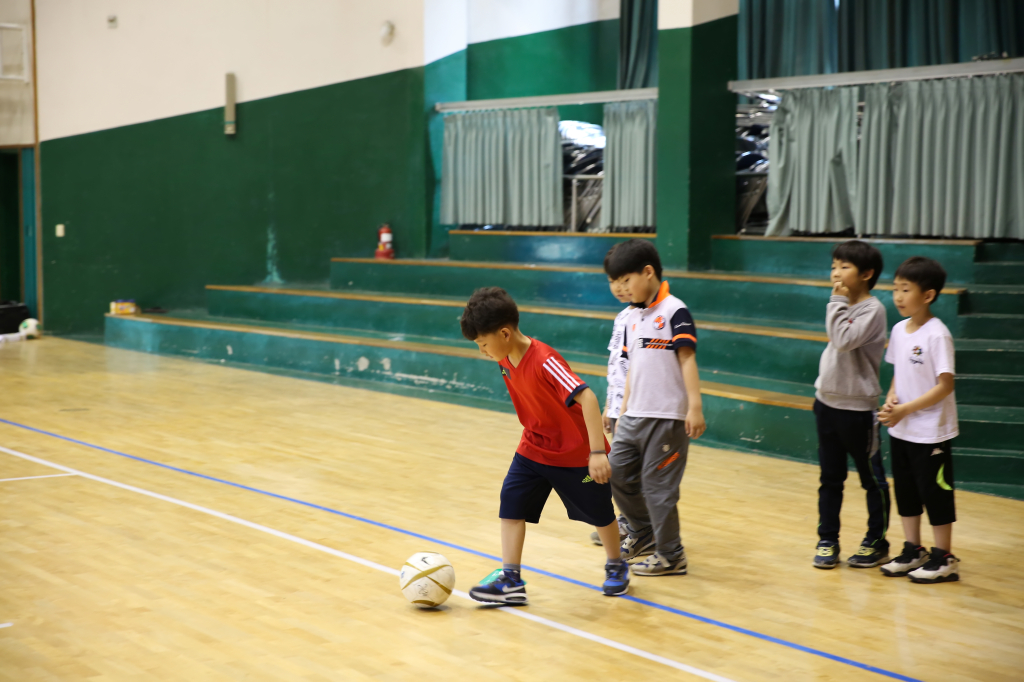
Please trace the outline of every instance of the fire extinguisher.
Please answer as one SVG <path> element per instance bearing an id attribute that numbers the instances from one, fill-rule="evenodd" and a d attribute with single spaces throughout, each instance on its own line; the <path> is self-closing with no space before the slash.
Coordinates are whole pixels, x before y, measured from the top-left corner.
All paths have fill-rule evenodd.
<path id="1" fill-rule="evenodd" d="M 378 230 L 378 244 L 375 253 L 375 258 L 382 259 L 394 259 L 395 255 L 393 244 L 393 235 L 389 225 L 386 223 L 380 226 Z"/>

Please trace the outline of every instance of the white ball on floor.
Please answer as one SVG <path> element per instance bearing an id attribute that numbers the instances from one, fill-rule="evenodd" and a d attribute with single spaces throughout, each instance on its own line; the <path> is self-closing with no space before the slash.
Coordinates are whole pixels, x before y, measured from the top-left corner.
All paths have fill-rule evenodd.
<path id="1" fill-rule="evenodd" d="M 455 572 L 449 561 L 441 554 L 434 552 L 418 552 L 407 559 L 400 572 L 400 588 L 409 602 L 423 608 L 431 608 L 441 605 L 448 599 L 455 585 Z"/>
<path id="2" fill-rule="evenodd" d="M 26 338 L 37 338 L 42 334 L 38 320 L 30 318 L 21 322 L 19 326 L 19 334 Z"/>

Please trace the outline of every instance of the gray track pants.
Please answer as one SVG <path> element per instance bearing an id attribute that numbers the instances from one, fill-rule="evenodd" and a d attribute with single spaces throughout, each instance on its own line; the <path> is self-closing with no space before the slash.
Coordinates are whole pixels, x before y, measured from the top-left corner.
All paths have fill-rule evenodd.
<path id="1" fill-rule="evenodd" d="M 615 502 L 620 512 L 626 516 L 631 535 L 642 535 L 653 527 L 658 553 L 669 560 L 677 559 L 683 551 L 680 535 L 677 507 L 680 483 L 686 466 L 689 440 L 685 432 L 684 422 L 679 420 L 623 416 L 618 421 L 609 459 L 612 469 L 611 485 Z"/>

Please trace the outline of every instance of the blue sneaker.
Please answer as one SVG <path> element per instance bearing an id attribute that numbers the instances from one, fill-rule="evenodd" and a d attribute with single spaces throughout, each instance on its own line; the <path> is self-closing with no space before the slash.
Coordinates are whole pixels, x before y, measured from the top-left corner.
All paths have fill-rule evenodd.
<path id="1" fill-rule="evenodd" d="M 493 603 L 514 604 L 518 605 L 528 603 L 525 587 L 526 583 L 521 578 L 518 572 L 497 569 L 487 576 L 477 585 L 470 590 L 469 595 L 474 599 L 482 602 Z"/>
<path id="2" fill-rule="evenodd" d="M 624 594 L 628 591 L 629 583 L 629 565 L 624 561 L 618 564 L 606 563 L 605 569 L 606 573 L 606 578 L 603 584 L 603 592 L 605 596 L 619 596 Z"/>

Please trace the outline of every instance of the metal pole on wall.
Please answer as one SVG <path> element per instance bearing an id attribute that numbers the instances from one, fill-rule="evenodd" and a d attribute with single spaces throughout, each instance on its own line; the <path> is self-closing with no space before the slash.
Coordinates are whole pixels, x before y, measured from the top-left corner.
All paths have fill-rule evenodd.
<path id="1" fill-rule="evenodd" d="M 44 318 L 43 272 L 42 234 L 41 169 L 38 93 L 36 34 L 36 12 L 35 8 L 36 0 L 32 0 L 31 5 L 32 77 L 34 130 L 34 144 L 31 173 L 33 180 L 34 199 L 33 204 L 34 211 L 33 222 L 34 227 L 35 277 L 35 317 L 43 324 Z M 26 290 L 26 299 L 31 298 Z"/>

